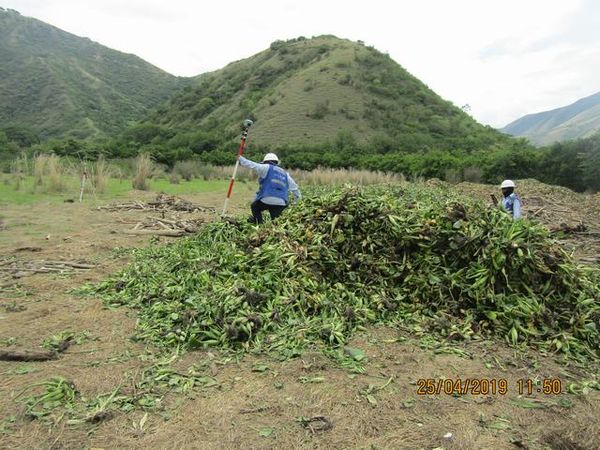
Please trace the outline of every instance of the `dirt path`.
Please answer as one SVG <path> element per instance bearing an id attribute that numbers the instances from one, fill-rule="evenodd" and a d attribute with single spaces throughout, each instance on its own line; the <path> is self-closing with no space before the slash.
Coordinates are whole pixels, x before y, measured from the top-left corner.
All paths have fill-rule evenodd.
<path id="1" fill-rule="evenodd" d="M 70 275 L 50 273 L 23 277 L 20 289 L 4 289 L 0 294 L 0 348 L 38 348 L 43 340 L 64 330 L 89 333 L 90 338 L 82 344 L 72 346 L 55 361 L 32 363 L 0 362 L 0 448 L 328 448 L 426 449 L 503 448 L 597 448 L 600 436 L 600 392 L 592 390 L 585 395 L 566 394 L 567 383 L 595 376 L 578 367 L 561 365 L 550 356 L 534 353 L 523 354 L 501 345 L 482 342 L 466 343 L 452 353 L 446 347 L 428 348 L 426 337 L 406 336 L 387 328 L 374 328 L 356 338 L 350 345 L 364 350 L 367 358 L 364 375 L 349 372 L 318 353 L 305 354 L 302 358 L 281 362 L 263 355 L 246 357 L 241 360 L 210 352 L 189 352 L 177 363 L 182 371 L 193 365 L 203 365 L 216 382 L 213 386 L 191 390 L 184 394 L 167 396 L 163 402 L 146 411 L 120 412 L 102 422 L 68 425 L 65 419 L 52 427 L 23 416 L 24 406 L 14 399 L 28 385 L 58 375 L 70 379 L 85 398 L 107 393 L 132 381 L 147 365 L 145 343 L 132 341 L 136 315 L 124 309 L 106 310 L 98 299 L 73 296 L 68 291 L 87 282 L 99 281 L 128 262 L 127 249 L 149 245 L 151 237 L 119 234 L 148 214 L 138 211 L 108 213 L 77 204 L 40 205 L 3 208 L 6 228 L 0 232 L 0 257 L 23 260 L 66 259 L 94 264 L 95 268 Z M 507 380 L 507 393 L 494 395 L 448 394 L 418 395 L 419 379 L 464 379 Z M 520 395 L 518 379 L 561 379 L 563 394 L 546 395 L 534 389 L 531 395 Z M 222 195 L 184 196 L 192 202 L 219 208 Z M 234 203 L 233 212 L 244 212 L 247 195 Z M 162 244 L 174 238 L 160 237 L 152 240 Z M 146 193 L 140 199 L 151 199 L 154 194 Z M 309 420 L 322 415 L 326 420 Z"/>

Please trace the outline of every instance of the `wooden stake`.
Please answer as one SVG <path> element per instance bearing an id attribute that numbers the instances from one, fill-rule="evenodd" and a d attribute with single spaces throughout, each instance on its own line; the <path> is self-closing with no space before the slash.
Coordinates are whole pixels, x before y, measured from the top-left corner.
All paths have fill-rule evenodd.
<path id="1" fill-rule="evenodd" d="M 81 184 L 79 201 L 80 203 L 82 202 L 85 184 L 87 174 L 86 170 L 84 170 L 82 176 Z"/>

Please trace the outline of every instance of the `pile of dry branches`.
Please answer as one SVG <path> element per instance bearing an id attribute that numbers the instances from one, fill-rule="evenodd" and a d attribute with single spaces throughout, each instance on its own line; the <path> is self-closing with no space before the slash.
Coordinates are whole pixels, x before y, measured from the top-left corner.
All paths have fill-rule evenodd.
<path id="1" fill-rule="evenodd" d="M 183 236 L 189 233 L 194 233 L 198 231 L 199 227 L 205 221 L 200 218 L 192 218 L 184 219 L 174 216 L 170 218 L 148 217 L 142 221 L 137 223 L 132 229 L 123 231 L 124 234 L 141 235 L 148 235 L 171 236 L 176 237 Z"/>
<path id="2" fill-rule="evenodd" d="M 214 208 L 197 205 L 179 197 L 171 196 L 161 193 L 157 195 L 155 200 L 144 203 L 140 201 L 127 202 L 123 203 L 116 203 L 104 206 L 98 206 L 98 210 L 116 211 L 129 210 L 146 210 L 169 211 L 196 212 L 214 212 Z"/>
<path id="3" fill-rule="evenodd" d="M 34 260 L 26 261 L 13 258 L 0 259 L 0 287 L 7 287 L 15 283 L 18 279 L 40 273 L 46 273 L 67 274 L 76 273 L 91 269 L 96 266 L 86 262 L 62 260 Z"/>

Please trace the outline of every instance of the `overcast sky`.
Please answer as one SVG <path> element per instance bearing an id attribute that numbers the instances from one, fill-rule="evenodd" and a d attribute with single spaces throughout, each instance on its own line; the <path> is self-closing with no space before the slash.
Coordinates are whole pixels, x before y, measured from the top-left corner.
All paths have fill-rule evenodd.
<path id="1" fill-rule="evenodd" d="M 396 61 L 443 97 L 458 106 L 469 104 L 473 116 L 482 123 L 500 127 L 526 114 L 563 106 L 600 90 L 600 0 L 334 0 L 207 0 L 0 0 L 0 6 L 11 8 L 80 36 L 84 36 L 114 49 L 134 54 L 175 75 L 190 76 L 220 68 L 232 61 L 248 57 L 268 47 L 273 40 L 329 34 L 356 41 L 361 40 L 390 55 Z"/>

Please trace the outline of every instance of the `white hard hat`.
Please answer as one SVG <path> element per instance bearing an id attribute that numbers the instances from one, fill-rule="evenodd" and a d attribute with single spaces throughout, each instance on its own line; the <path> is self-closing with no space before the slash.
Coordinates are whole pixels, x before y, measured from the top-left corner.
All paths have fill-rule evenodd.
<path id="1" fill-rule="evenodd" d="M 511 180 L 504 180 L 501 184 L 501 189 L 508 188 L 514 188 L 516 187 L 514 182 Z"/>
<path id="2" fill-rule="evenodd" d="M 267 153 L 264 157 L 263 159 L 263 163 L 269 161 L 279 162 L 279 159 L 276 154 L 272 153 Z"/>

